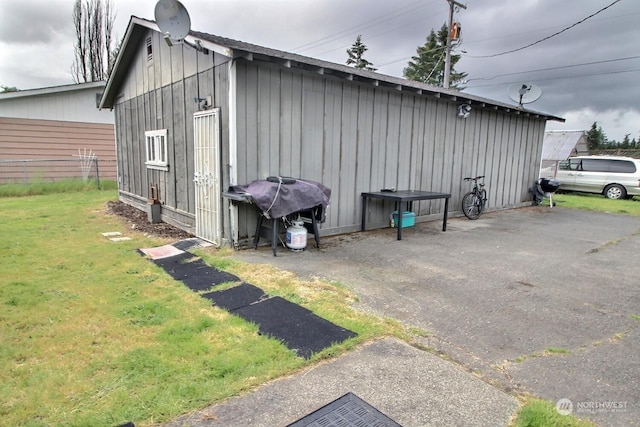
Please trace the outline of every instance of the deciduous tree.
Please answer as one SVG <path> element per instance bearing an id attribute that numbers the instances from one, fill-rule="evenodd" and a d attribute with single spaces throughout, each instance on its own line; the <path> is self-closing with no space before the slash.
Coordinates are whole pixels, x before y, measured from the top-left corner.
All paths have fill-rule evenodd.
<path id="1" fill-rule="evenodd" d="M 75 58 L 72 68 L 72 77 L 76 83 L 106 80 L 111 72 L 113 65 L 113 31 L 115 19 L 115 14 L 111 0 L 84 0 L 75 0 L 72 14 L 76 37 L 74 46 Z"/>

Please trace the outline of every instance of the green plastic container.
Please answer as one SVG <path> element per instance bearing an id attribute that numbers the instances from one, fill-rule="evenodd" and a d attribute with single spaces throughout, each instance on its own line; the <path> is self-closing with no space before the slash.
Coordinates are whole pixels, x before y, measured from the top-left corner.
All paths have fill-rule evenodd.
<path id="1" fill-rule="evenodd" d="M 415 226 L 415 212 L 405 211 L 403 212 L 402 221 L 402 228 L 405 228 Z M 397 227 L 398 221 L 398 215 L 397 211 L 393 211 L 393 228 Z"/>

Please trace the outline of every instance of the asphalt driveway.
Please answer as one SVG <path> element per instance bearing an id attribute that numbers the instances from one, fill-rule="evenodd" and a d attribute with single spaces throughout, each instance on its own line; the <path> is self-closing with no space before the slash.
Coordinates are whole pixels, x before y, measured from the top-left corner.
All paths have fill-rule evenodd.
<path id="1" fill-rule="evenodd" d="M 311 245 L 301 254 L 280 248 L 275 258 L 268 247 L 238 251 L 235 256 L 242 261 L 266 263 L 294 272 L 302 278 L 318 277 L 341 282 L 359 295 L 359 308 L 397 319 L 404 323 L 430 332 L 424 343 L 498 388 L 514 394 L 529 393 L 553 401 L 568 398 L 576 415 L 590 419 L 603 426 L 637 425 L 640 415 L 640 218 L 547 207 L 531 207 L 484 214 L 478 221 L 450 217 L 447 232 L 441 232 L 441 221 L 422 223 L 403 232 L 403 241 L 395 240 L 395 230 L 387 229 L 323 238 L 320 250 Z"/>

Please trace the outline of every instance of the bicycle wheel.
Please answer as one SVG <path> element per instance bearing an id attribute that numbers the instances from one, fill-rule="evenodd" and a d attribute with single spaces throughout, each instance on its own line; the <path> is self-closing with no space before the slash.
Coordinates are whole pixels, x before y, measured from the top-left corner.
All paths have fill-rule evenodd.
<path id="1" fill-rule="evenodd" d="M 462 209 L 464 214 L 468 219 L 473 220 L 478 219 L 481 213 L 483 206 L 482 200 L 478 196 L 475 192 L 469 192 L 463 197 L 462 204 Z"/>

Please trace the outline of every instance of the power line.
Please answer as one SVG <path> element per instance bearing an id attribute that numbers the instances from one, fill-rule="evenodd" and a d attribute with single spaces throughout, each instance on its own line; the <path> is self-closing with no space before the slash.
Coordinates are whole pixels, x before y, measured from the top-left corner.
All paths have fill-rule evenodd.
<path id="1" fill-rule="evenodd" d="M 359 33 L 357 26 L 355 29 L 349 29 L 333 35 L 325 37 L 315 42 L 314 41 L 301 46 L 305 46 L 308 44 L 321 43 L 316 46 L 311 46 L 308 48 L 299 50 L 298 52 L 304 51 L 310 49 L 317 48 L 334 40 L 328 40 L 333 38 L 335 40 L 339 39 L 342 35 L 357 33 Z M 419 22 L 424 23 L 424 18 L 419 18 L 399 26 L 393 27 L 377 33 L 372 36 L 367 36 L 367 42 L 371 40 L 401 28 L 405 28 Z M 325 54 L 339 50 L 346 49 L 352 44 L 351 40 L 346 44 L 341 44 L 340 46 L 331 48 L 314 54 L 315 56 L 320 57 Z M 399 17 L 405 14 L 419 9 L 423 7 L 436 2 L 435 0 L 430 3 L 427 3 L 411 9 L 406 12 L 399 14 L 391 18 L 383 20 L 381 23 L 387 20 Z M 403 57 L 403 58 L 388 62 L 387 62 L 381 66 L 375 65 L 378 70 L 382 67 L 398 62 L 413 58 L 411 57 Z M 378 24 L 378 22 L 376 22 L 366 27 L 369 28 Z M 404 7 L 409 7 L 415 3 L 412 3 Z M 441 13 L 441 12 L 429 17 L 434 17 Z M 369 22 L 377 21 L 379 19 L 375 19 Z"/>
<path id="2" fill-rule="evenodd" d="M 429 5 L 431 3 L 424 4 L 422 0 L 419 0 L 408 4 L 398 9 L 394 12 L 388 13 L 344 30 L 337 32 L 314 41 L 303 44 L 288 50 L 293 51 L 301 52 L 318 47 L 343 36 L 356 33 L 360 31 L 391 20 L 398 17 L 424 7 Z M 431 2 L 432 4 L 435 0 Z"/>
<path id="3" fill-rule="evenodd" d="M 411 21 L 402 25 L 388 29 L 388 30 L 378 33 L 372 36 L 367 36 L 367 43 L 371 40 L 373 40 L 383 35 L 394 31 L 401 28 L 406 28 L 418 22 L 423 23 L 424 19 L 420 17 L 419 19 Z M 349 41 L 349 45 L 342 45 L 338 47 L 333 48 L 317 53 L 316 55 L 320 56 L 333 51 L 344 49 L 351 45 L 352 41 Z M 412 56 L 408 57 L 405 57 L 385 63 L 382 65 L 375 64 L 378 69 L 381 67 L 412 58 Z M 430 16 L 432 17 L 438 16 L 436 15 Z M 444 49 L 444 47 L 441 48 Z"/>
<path id="4" fill-rule="evenodd" d="M 537 33 L 548 30 L 553 30 L 557 28 L 562 28 L 562 25 L 554 25 L 556 26 L 542 28 L 538 28 L 526 31 L 518 32 L 485 38 L 484 39 L 476 38 L 472 40 L 467 41 L 466 45 L 472 45 L 484 42 L 495 40 L 499 40 L 510 39 L 516 36 L 520 36 L 533 33 Z M 640 14 L 640 12 L 636 12 L 632 13 L 627 13 L 619 15 L 613 15 L 597 19 L 592 19 L 591 22 L 597 22 L 605 20 L 611 20 L 621 18 L 629 18 Z"/>
<path id="5" fill-rule="evenodd" d="M 533 33 L 560 27 L 561 26 L 550 27 L 537 29 L 523 32 L 513 33 L 505 35 L 493 37 L 482 39 L 474 39 L 469 41 L 465 41 L 465 45 L 469 45 L 476 44 L 481 42 L 499 39 L 506 39 L 511 38 L 515 36 Z M 614 19 L 622 17 L 628 17 L 640 14 L 640 12 L 636 13 L 627 14 L 619 15 L 615 15 L 598 19 L 591 21 L 598 21 Z M 398 62 L 410 59 L 412 57 L 403 57 L 377 66 L 381 68 L 388 65 L 394 64 Z M 464 53 L 460 54 L 463 58 L 484 58 L 481 56 L 475 56 Z M 637 57 L 631 57 L 630 59 L 634 59 Z M 509 73 L 504 75 L 510 75 Z M 497 76 L 503 76 L 502 74 Z M 476 80 L 475 78 L 470 80 Z M 465 52 L 464 50 L 461 52 Z"/>
<path id="6" fill-rule="evenodd" d="M 580 24 L 602 12 L 622 0 L 615 0 L 610 4 L 602 8 L 596 12 L 569 26 L 559 31 L 541 39 L 522 47 L 499 53 L 490 55 L 477 56 L 467 55 L 468 57 L 475 58 L 490 58 L 499 56 L 520 51 L 533 46 L 547 40 L 560 34 Z"/>
<path id="7" fill-rule="evenodd" d="M 426 80 L 428 82 L 434 72 L 435 72 L 445 53 L 445 51 L 443 51 L 440 57 L 434 66 L 434 67 L 427 77 Z"/>
<path id="8" fill-rule="evenodd" d="M 415 57 L 413 56 L 418 56 L 417 52 L 416 55 L 408 56 L 410 57 L 405 57 L 388 62 L 377 66 L 379 68 L 393 64 L 402 61 L 412 59 Z M 438 47 L 422 52 L 425 53 L 433 53 L 441 50 L 444 52 L 445 47 L 447 46 L 438 46 Z"/>
<path id="9" fill-rule="evenodd" d="M 536 82 L 545 81 L 556 80 L 560 80 L 571 79 L 581 77 L 589 77 L 605 75 L 610 75 L 621 74 L 640 71 L 640 68 L 633 69 L 602 72 L 595 73 L 572 75 L 574 76 L 552 77 L 541 79 L 536 79 Z M 509 82 L 495 83 L 476 85 L 467 86 L 466 89 L 473 89 L 483 87 L 498 86 L 502 86 L 510 84 L 519 83 L 523 83 L 520 81 L 511 81 Z"/>
<path id="10" fill-rule="evenodd" d="M 492 80 L 499 77 L 503 77 L 521 74 L 527 74 L 537 72 L 541 72 L 562 69 L 572 68 L 584 66 L 600 64 L 616 62 L 628 60 L 636 59 L 640 58 L 640 56 L 633 56 L 631 57 L 617 58 L 613 59 L 576 64 L 561 66 L 530 70 L 528 71 L 522 71 L 502 74 L 498 74 L 490 77 L 483 77 L 467 79 L 467 83 L 474 80 Z"/>

